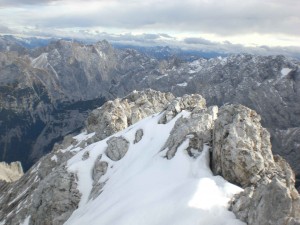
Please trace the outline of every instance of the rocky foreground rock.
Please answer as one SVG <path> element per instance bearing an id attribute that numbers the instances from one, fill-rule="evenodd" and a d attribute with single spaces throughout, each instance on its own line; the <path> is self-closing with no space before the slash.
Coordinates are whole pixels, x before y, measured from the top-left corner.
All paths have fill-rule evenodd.
<path id="1" fill-rule="evenodd" d="M 219 174 L 229 181 L 238 184 L 244 188 L 244 192 L 242 192 L 233 198 L 231 202 L 231 208 L 238 218 L 246 222 L 251 225 L 258 225 L 262 224 L 267 225 L 300 224 L 300 200 L 299 195 L 295 187 L 295 176 L 289 165 L 284 159 L 277 155 L 273 156 L 271 149 L 270 136 L 267 130 L 260 125 L 260 116 L 254 111 L 240 105 L 228 105 L 220 108 L 219 115 L 215 122 L 212 155 L 212 168 L 215 174 Z"/>
<path id="2" fill-rule="evenodd" d="M 124 138 L 111 135 L 124 129 L 142 119 L 160 112 L 158 123 L 167 124 L 180 113 L 185 112 L 185 116 L 177 119 L 161 151 L 161 156 L 167 160 L 172 160 L 184 143 L 188 143 L 184 150 L 192 159 L 196 159 L 203 150 L 203 146 L 209 146 L 211 151 L 211 168 L 215 175 L 221 175 L 227 180 L 245 189 L 233 198 L 229 206 L 238 218 L 250 225 L 300 225 L 300 197 L 295 188 L 295 175 L 287 162 L 280 157 L 272 155 L 269 132 L 260 125 L 260 116 L 254 111 L 241 105 L 226 105 L 219 108 L 216 106 L 206 107 L 205 99 L 198 95 L 185 95 L 177 99 L 171 94 L 148 90 L 144 92 L 134 92 L 122 99 L 118 99 L 106 103 L 101 107 L 92 112 L 86 123 L 86 127 L 80 135 L 73 137 L 68 135 L 61 144 L 56 144 L 52 152 L 41 159 L 19 180 L 13 183 L 5 183 L 0 186 L 0 224 L 11 225 L 26 222 L 31 225 L 38 225 L 63 224 L 84 201 L 89 201 L 100 196 L 106 184 L 101 178 L 106 175 L 112 167 L 112 162 L 121 162 L 126 155 L 128 147 L 140 142 L 145 135 L 143 129 L 139 129 L 135 132 L 133 144 Z M 93 181 L 89 194 L 80 192 L 79 169 L 68 170 L 68 162 L 72 157 L 76 157 L 83 161 L 91 160 L 92 150 L 95 143 L 103 139 L 107 146 L 104 154 L 96 157 L 91 170 L 83 174 Z"/>

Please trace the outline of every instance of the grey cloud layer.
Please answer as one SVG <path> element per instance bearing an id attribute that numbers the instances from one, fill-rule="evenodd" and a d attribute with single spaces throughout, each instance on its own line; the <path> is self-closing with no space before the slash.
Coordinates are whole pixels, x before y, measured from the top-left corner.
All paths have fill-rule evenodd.
<path id="1" fill-rule="evenodd" d="M 4 7 L 7 6 L 11 6 L 28 5 L 32 5 L 39 4 L 37 5 L 44 4 L 45 4 L 56 1 L 60 1 L 58 0 L 39 0 L 41 1 L 37 0 L 1 0 L 0 2 L 0 6 Z"/>
<path id="2" fill-rule="evenodd" d="M 176 30 L 178 32 L 189 31 L 214 33 L 220 35 L 230 35 L 256 32 L 265 34 L 280 33 L 290 35 L 300 35 L 300 16 L 299 12 L 300 6 L 300 1 L 296 0 L 266 0 L 262 1 L 258 0 L 226 0 L 222 1 L 218 0 L 147 0 L 143 1 L 131 0 L 113 0 L 114 4 L 107 0 L 102 0 L 103 5 L 96 10 L 90 11 L 86 11 L 84 6 L 93 1 L 73 0 L 74 3 L 83 2 L 82 10 L 79 14 L 71 10 L 62 15 L 55 11 L 47 16 L 41 16 L 44 13 L 37 8 L 29 13 L 24 12 L 14 16 L 19 23 L 43 28 L 47 27 L 58 28 L 85 27 L 94 27 L 98 26 L 111 28 Z M 53 2 L 53 0 L 48 1 L 24 0 L 3 0 L 0 4 L 4 5 L 6 3 L 10 5 L 20 3 L 37 4 Z M 58 0 L 62 8 L 64 2 L 70 2 L 70 0 Z M 48 10 L 45 6 L 40 10 Z"/>

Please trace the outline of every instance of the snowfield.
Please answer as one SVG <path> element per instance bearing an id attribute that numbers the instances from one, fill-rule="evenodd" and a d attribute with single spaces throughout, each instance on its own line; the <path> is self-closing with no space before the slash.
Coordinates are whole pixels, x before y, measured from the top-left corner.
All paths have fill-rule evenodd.
<path id="1" fill-rule="evenodd" d="M 105 155 L 105 151 L 107 147 L 106 139 L 88 146 L 80 151 L 68 161 L 68 171 L 77 173 L 78 179 L 78 187 L 82 195 L 79 207 L 72 215 L 65 224 L 70 225 L 80 225 L 84 224 L 103 225 L 219 225 L 240 225 L 245 224 L 235 218 L 234 214 L 227 209 L 228 202 L 234 194 L 243 190 L 218 176 L 214 176 L 209 167 L 209 147 L 205 146 L 197 158 L 190 157 L 187 153 L 186 149 L 188 145 L 189 139 L 185 140 L 179 147 L 175 156 L 170 161 L 164 157 L 168 149 L 162 149 L 177 119 L 181 117 L 190 117 L 190 112 L 183 111 L 167 124 L 158 124 L 161 114 L 151 116 L 114 135 L 124 137 L 129 143 L 129 150 L 121 160 L 113 161 Z M 93 186 L 92 171 L 95 161 L 102 154 L 101 162 L 105 160 L 108 164 L 107 173 L 101 177 L 100 181 L 105 183 L 102 193 L 93 200 L 89 196 Z M 138 129 L 143 129 L 143 137 L 139 142 L 134 144 L 135 134 Z M 80 134 L 77 139 L 86 139 L 86 134 Z M 83 156 L 89 154 L 87 159 L 83 161 Z"/>

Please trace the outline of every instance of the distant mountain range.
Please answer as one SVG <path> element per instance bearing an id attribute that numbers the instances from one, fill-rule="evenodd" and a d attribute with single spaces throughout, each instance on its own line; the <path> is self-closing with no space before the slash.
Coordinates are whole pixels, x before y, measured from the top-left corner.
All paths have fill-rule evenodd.
<path id="1" fill-rule="evenodd" d="M 178 47 L 160 46 L 149 46 L 126 44 L 121 43 L 115 42 L 117 43 L 112 43 L 112 46 L 117 49 L 133 49 L 159 60 L 171 58 L 175 56 L 185 61 L 191 61 L 196 59 L 200 57 L 205 58 L 212 58 L 220 56 L 226 56 L 229 55 L 221 52 L 197 50 L 184 50 Z M 19 37 L 11 35 L 5 35 L 0 37 L 0 47 L 3 52 L 7 47 L 7 50 L 13 50 L 21 47 L 31 49 L 42 47 L 49 45 L 51 42 L 55 42 L 59 40 L 72 41 L 74 39 L 66 38 L 53 38 L 23 37 Z M 74 40 L 76 42 L 83 44 L 93 44 L 96 42 L 89 40 L 83 40 L 78 41 Z"/>
<path id="2" fill-rule="evenodd" d="M 283 56 L 259 56 L 243 54 L 211 58 L 197 53 L 181 51 L 167 47 L 154 47 L 150 48 L 122 46 L 114 47 L 106 41 L 99 42 L 94 44 L 83 44 L 76 42 L 61 40 L 56 41 L 50 40 L 39 41 L 35 39 L 26 46 L 25 41 L 9 36 L 1 36 L 0 41 L 0 126 L 0 160 L 9 162 L 20 160 L 26 171 L 37 160 L 52 149 L 54 143 L 61 140 L 63 136 L 81 130 L 90 111 L 108 100 L 124 96 L 134 90 L 141 90 L 149 88 L 172 93 L 178 96 L 194 93 L 199 93 L 205 97 L 208 105 L 222 105 L 228 103 L 239 103 L 256 110 L 262 117 L 262 123 L 270 132 L 274 152 L 282 155 L 290 162 L 296 172 L 300 175 L 300 139 L 300 78 L 299 61 L 290 59 Z"/>

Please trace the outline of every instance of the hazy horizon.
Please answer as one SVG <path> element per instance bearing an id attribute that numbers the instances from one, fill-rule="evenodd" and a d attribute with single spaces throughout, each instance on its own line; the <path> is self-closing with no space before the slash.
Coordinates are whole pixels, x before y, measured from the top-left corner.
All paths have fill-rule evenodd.
<path id="1" fill-rule="evenodd" d="M 295 55 L 300 55 L 300 30 L 296 28 L 300 26 L 300 16 L 298 12 L 300 2 L 296 0 L 281 1 L 277 0 L 247 0 L 243 1 L 233 0 L 218 1 L 214 0 L 188 0 L 184 1 L 174 0 L 147 0 L 143 1 L 131 0 L 38 0 L 0 0 L 0 14 L 2 19 L 0 27 L 0 34 L 6 34 L 53 37 L 65 37 L 77 39 L 84 39 L 99 40 L 106 39 L 111 42 L 119 42 L 138 45 L 160 45 L 177 46 L 189 49 L 202 49 L 210 51 L 264 53 Z"/>

